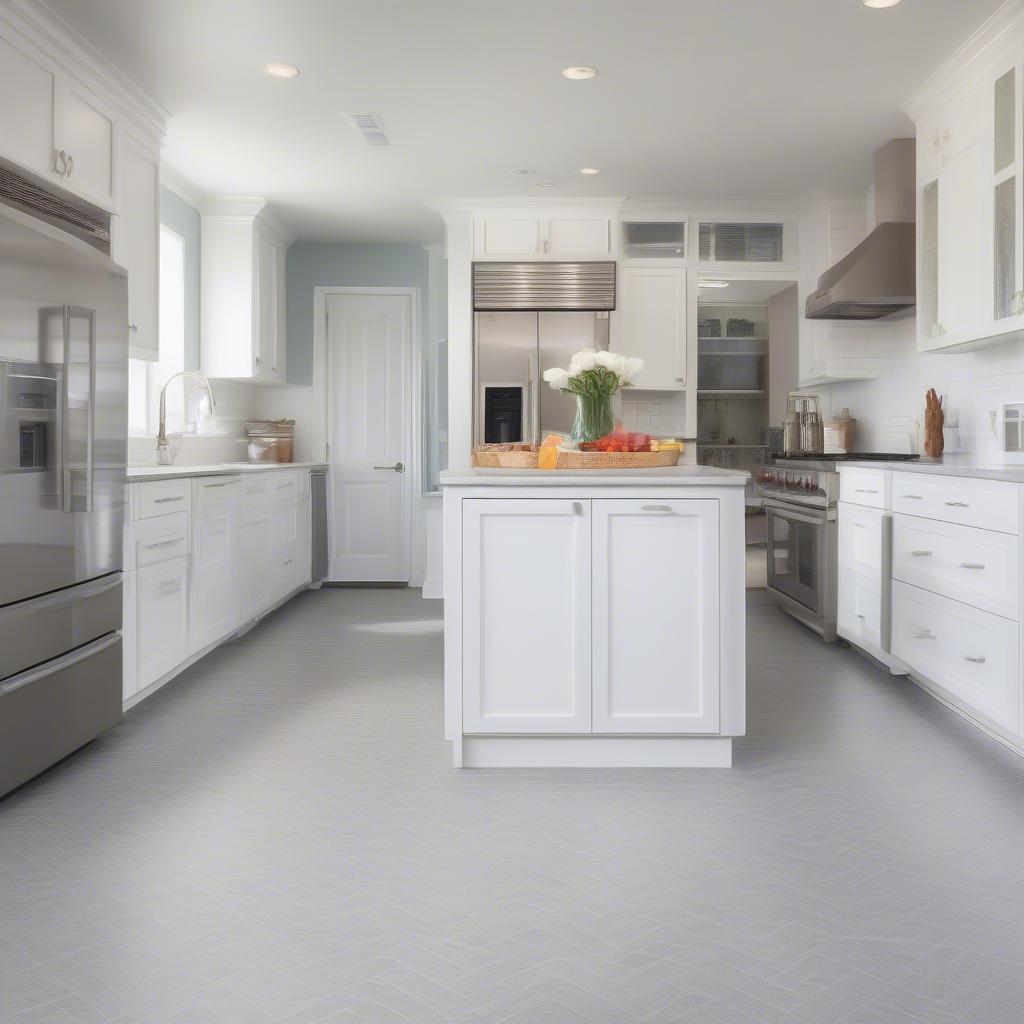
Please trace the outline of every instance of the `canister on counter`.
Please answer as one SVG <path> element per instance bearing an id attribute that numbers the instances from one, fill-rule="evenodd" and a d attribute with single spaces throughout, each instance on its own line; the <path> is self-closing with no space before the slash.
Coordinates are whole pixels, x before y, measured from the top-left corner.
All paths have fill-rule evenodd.
<path id="1" fill-rule="evenodd" d="M 825 421 L 824 428 L 824 453 L 846 454 L 854 451 L 854 439 L 857 420 L 850 416 L 849 409 L 844 407 L 835 418 Z"/>

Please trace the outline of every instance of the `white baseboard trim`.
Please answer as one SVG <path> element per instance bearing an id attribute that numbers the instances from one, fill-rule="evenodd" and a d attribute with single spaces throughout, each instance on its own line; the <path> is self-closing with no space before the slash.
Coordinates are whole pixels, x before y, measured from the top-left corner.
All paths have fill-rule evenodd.
<path id="1" fill-rule="evenodd" d="M 425 580 L 422 585 L 422 597 L 425 599 L 443 599 L 443 581 L 439 580 Z"/>
<path id="2" fill-rule="evenodd" d="M 732 767 L 732 739 L 728 737 L 611 737 L 591 736 L 569 737 L 560 736 L 546 737 L 465 737 L 461 739 L 461 768 L 535 768 L 550 767 L 599 768 Z"/>

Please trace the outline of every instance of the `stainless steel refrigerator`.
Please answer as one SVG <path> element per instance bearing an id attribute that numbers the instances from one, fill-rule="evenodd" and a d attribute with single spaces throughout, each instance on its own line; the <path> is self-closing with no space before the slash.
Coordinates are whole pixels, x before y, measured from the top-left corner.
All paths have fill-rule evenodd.
<path id="1" fill-rule="evenodd" d="M 52 225 L 0 203 L 0 795 L 12 790 L 122 720 L 121 580 L 127 421 L 127 281 L 125 272 L 95 248 Z"/>

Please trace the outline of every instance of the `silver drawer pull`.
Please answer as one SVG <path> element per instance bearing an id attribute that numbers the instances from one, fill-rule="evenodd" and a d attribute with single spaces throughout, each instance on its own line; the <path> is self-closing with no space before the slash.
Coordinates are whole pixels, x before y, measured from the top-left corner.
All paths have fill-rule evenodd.
<path id="1" fill-rule="evenodd" d="M 947 507 L 966 508 L 971 506 L 967 503 L 959 501 L 946 501 L 945 504 Z"/>
<path id="2" fill-rule="evenodd" d="M 650 512 L 671 513 L 672 511 L 671 506 L 665 505 L 641 505 L 641 510 L 645 512 Z"/>
<path id="3" fill-rule="evenodd" d="M 283 484 L 276 485 L 276 490 L 280 490 L 292 487 L 294 486 L 294 483 L 285 483 Z"/>
<path id="4" fill-rule="evenodd" d="M 161 594 L 169 594 L 177 592 L 181 590 L 181 581 L 164 581 L 160 586 L 160 590 Z"/>
<path id="5" fill-rule="evenodd" d="M 154 503 L 158 504 L 163 503 L 174 502 L 178 502 L 183 500 L 183 496 L 180 495 L 176 496 L 172 496 L 155 499 Z"/>
<path id="6" fill-rule="evenodd" d="M 959 566 L 964 569 L 979 570 L 985 570 L 985 565 L 981 563 L 963 562 Z"/>
<path id="7" fill-rule="evenodd" d="M 915 494 L 905 494 L 900 496 L 901 498 L 911 500 L 923 500 L 923 496 Z"/>
<path id="8" fill-rule="evenodd" d="M 205 484 L 202 486 L 206 489 L 221 488 L 229 485 L 229 483 L 233 483 L 233 481 L 225 481 L 218 483 Z"/>
<path id="9" fill-rule="evenodd" d="M 932 640 L 937 639 L 936 635 L 927 630 L 914 634 L 914 639 L 923 640 Z"/>
<path id="10" fill-rule="evenodd" d="M 854 493 L 879 494 L 878 490 L 874 489 L 857 488 Z"/>
<path id="11" fill-rule="evenodd" d="M 915 557 L 927 557 L 932 555 L 932 551 L 928 550 L 914 550 L 911 554 Z"/>
<path id="12" fill-rule="evenodd" d="M 283 561 L 283 566 L 287 566 L 293 563 L 294 559 L 289 559 L 284 562 Z"/>
<path id="13" fill-rule="evenodd" d="M 983 656 L 965 656 L 965 660 L 972 663 L 977 664 L 982 664 L 986 663 L 986 658 Z"/>
<path id="14" fill-rule="evenodd" d="M 861 620 L 865 620 L 865 615 L 863 614 L 858 613 L 855 617 Z"/>
<path id="15" fill-rule="evenodd" d="M 858 529 L 866 529 L 865 525 L 861 523 L 854 523 L 853 526 Z"/>
<path id="16" fill-rule="evenodd" d="M 172 539 L 144 544 L 142 545 L 144 549 L 160 548 L 175 545 L 181 543 L 185 538 L 174 538 Z"/>

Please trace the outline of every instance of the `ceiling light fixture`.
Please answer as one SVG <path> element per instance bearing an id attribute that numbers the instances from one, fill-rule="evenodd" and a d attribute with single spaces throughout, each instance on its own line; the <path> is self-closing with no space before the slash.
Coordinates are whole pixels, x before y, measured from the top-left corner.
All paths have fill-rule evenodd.
<path id="1" fill-rule="evenodd" d="M 876 9 L 881 9 L 893 7 L 899 4 L 902 0 L 862 0 L 863 5 L 869 8 Z"/>
<path id="2" fill-rule="evenodd" d="M 599 168 L 589 167 L 584 167 L 579 170 L 579 174 L 590 176 L 598 175 L 602 173 Z"/>
<path id="3" fill-rule="evenodd" d="M 699 287 L 704 288 L 726 288 L 730 286 L 730 282 L 717 280 L 699 280 Z"/>
<path id="4" fill-rule="evenodd" d="M 534 169 L 526 168 L 513 168 L 508 171 L 509 174 L 515 176 L 527 176 L 535 173 Z"/>
<path id="5" fill-rule="evenodd" d="M 537 188 L 551 188 L 555 187 L 555 182 L 539 182 L 534 186 Z"/>
<path id="6" fill-rule="evenodd" d="M 291 79 L 299 76 L 299 70 L 292 65 L 281 62 L 270 62 L 263 65 L 262 70 L 268 75 L 275 78 L 286 79 Z"/>
<path id="7" fill-rule="evenodd" d="M 597 70 L 589 66 L 571 66 L 561 70 L 561 75 L 567 79 L 574 80 L 586 80 L 594 78 L 597 74 Z"/>

